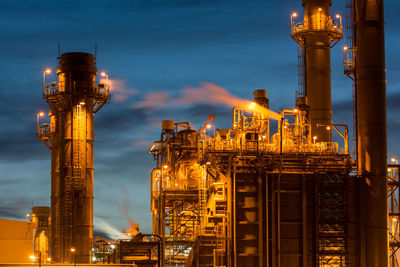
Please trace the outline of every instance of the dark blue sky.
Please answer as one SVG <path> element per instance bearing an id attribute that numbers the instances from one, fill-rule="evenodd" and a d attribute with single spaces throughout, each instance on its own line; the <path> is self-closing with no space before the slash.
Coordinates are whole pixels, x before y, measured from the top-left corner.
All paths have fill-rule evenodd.
<path id="1" fill-rule="evenodd" d="M 81 51 L 93 53 L 96 42 L 98 46 L 97 63 L 98 69 L 109 72 L 114 85 L 113 100 L 97 114 L 95 120 L 95 193 L 94 208 L 95 224 L 100 232 L 107 223 L 121 230 L 129 225 L 123 211 L 124 202 L 128 202 L 129 215 L 137 221 L 144 232 L 151 232 L 151 218 L 149 208 L 149 175 L 153 165 L 152 156 L 146 152 L 150 143 L 159 138 L 161 120 L 189 121 L 198 129 L 208 118 L 209 113 L 215 113 L 217 126 L 222 129 L 230 124 L 230 108 L 205 101 L 180 106 L 168 100 L 180 96 L 184 88 L 207 82 L 223 87 L 236 96 L 251 99 L 253 89 L 267 89 L 272 109 L 276 111 L 283 107 L 292 108 L 297 87 L 297 57 L 296 44 L 290 37 L 290 12 L 295 11 L 302 13 L 301 0 L 280 1 L 264 0 L 229 1 L 223 0 L 80 0 L 69 1 L 53 0 L 43 1 L 27 0 L 22 1 L 0 1 L 0 88 L 0 217 L 22 219 L 32 205 L 49 205 L 50 189 L 50 152 L 35 136 L 36 112 L 48 110 L 41 91 L 43 66 L 56 68 L 57 46 L 61 44 L 61 52 Z M 400 141 L 396 138 L 400 132 L 400 73 L 400 21 L 396 13 L 400 10 L 400 1 L 386 0 L 385 4 L 386 14 L 387 73 L 389 156 L 400 155 Z M 352 124 L 351 83 L 343 74 L 341 50 L 345 43 L 341 41 L 332 52 L 332 91 L 335 122 Z M 143 108 L 147 94 L 161 95 L 159 107 Z M 344 14 L 344 0 L 335 0 L 331 11 Z M 56 80 L 56 75 L 50 74 L 46 81 Z"/>

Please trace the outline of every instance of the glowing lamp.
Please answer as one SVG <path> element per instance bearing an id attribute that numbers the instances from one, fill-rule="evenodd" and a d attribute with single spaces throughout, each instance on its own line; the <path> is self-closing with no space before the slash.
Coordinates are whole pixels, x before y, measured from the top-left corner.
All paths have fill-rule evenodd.
<path id="1" fill-rule="evenodd" d="M 348 50 L 348 48 L 349 47 L 345 46 L 344 45 L 343 50 Z"/>
<path id="2" fill-rule="evenodd" d="M 292 17 L 297 17 L 297 13 L 293 12 L 295 13 L 292 13 Z"/>
<path id="3" fill-rule="evenodd" d="M 329 126 L 327 126 L 326 129 L 329 130 L 332 128 Z"/>
<path id="4" fill-rule="evenodd" d="M 107 76 L 107 73 L 103 72 L 101 72 L 100 75 L 104 77 Z"/>
<path id="5" fill-rule="evenodd" d="M 40 116 L 44 116 L 44 112 L 39 112 L 38 115 Z"/>
<path id="6" fill-rule="evenodd" d="M 35 256 L 31 255 L 28 257 L 32 260 L 35 260 Z"/>
<path id="7" fill-rule="evenodd" d="M 74 247 L 73 247 L 69 250 L 74 253 L 76 252 L 74 251 L 76 251 Z"/>
<path id="8" fill-rule="evenodd" d="M 336 16 L 336 18 L 340 18 L 341 17 L 338 13 Z"/>

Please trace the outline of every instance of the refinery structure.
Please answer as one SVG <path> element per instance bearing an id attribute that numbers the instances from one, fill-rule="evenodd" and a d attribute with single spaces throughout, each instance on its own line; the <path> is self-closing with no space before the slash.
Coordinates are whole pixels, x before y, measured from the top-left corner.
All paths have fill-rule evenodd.
<path id="1" fill-rule="evenodd" d="M 94 116 L 110 99 L 108 77 L 105 83 L 96 82 L 97 70 L 94 56 L 87 53 L 64 53 L 59 57 L 58 82 L 43 83 L 43 97 L 49 105 L 50 123 L 40 124 L 38 113 L 37 136 L 51 150 L 51 208 L 34 207 L 31 223 L 19 227 L 31 233 L 34 246 L 32 259 L 40 264 L 94 264 L 97 253 L 104 263 L 133 266 L 242 267 L 310 267 L 315 266 L 338 267 L 365 267 L 398 266 L 399 230 L 399 167 L 398 162 L 388 163 L 387 155 L 385 62 L 383 0 L 346 0 L 347 13 L 344 20 L 340 15 L 331 16 L 330 11 L 332 0 L 302 0 L 305 15 L 291 13 L 291 36 L 298 45 L 299 63 L 299 85 L 293 109 L 283 109 L 276 113 L 269 109 L 268 90 L 258 89 L 253 91 L 252 100 L 239 100 L 232 108 L 232 123 L 230 128 L 218 129 L 212 114 L 201 130 L 194 129 L 189 122 L 162 121 L 160 140 L 154 141 L 149 150 L 154 158 L 155 166 L 150 175 L 150 195 L 152 219 L 152 234 L 134 233 L 129 238 L 116 241 L 93 239 L 93 172 Z M 353 80 L 354 114 L 353 139 L 347 125 L 332 120 L 331 77 L 331 50 L 344 36 L 347 32 L 347 44 L 344 48 L 344 73 Z M 0 222 L 3 228 L 12 222 Z M 351 151 L 352 142 L 356 145 L 355 151 Z"/>
<path id="2" fill-rule="evenodd" d="M 354 101 L 356 154 L 350 155 L 348 125 L 332 122 L 330 50 L 343 36 L 342 16 L 332 18 L 330 12 L 331 0 L 303 0 L 304 18 L 300 23 L 296 12 L 291 15 L 291 36 L 298 43 L 300 59 L 299 69 L 300 87 L 296 95 L 296 102 L 292 110 L 281 110 L 278 115 L 269 110 L 269 101 L 266 90 L 255 90 L 253 101 L 242 101 L 232 109 L 232 128 L 213 130 L 213 115 L 202 130 L 196 131 L 186 122 L 163 121 L 160 140 L 153 143 L 150 150 L 157 164 L 151 174 L 151 206 L 153 217 L 153 232 L 162 238 L 162 266 L 291 266 L 328 266 L 333 267 L 358 266 L 397 266 L 398 233 L 398 165 L 387 166 L 385 78 L 383 1 L 356 0 L 347 2 L 348 46 L 344 48 L 345 74 L 354 80 Z M 277 120 L 277 132 L 270 132 L 270 123 Z M 333 139 L 333 132 L 340 138 Z M 391 203 L 388 210 L 388 195 Z"/>

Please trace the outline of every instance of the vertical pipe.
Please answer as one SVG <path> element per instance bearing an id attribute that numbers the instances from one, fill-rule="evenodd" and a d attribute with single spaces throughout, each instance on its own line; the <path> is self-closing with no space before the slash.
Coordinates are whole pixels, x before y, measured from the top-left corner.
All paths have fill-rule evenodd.
<path id="1" fill-rule="evenodd" d="M 266 250 L 265 262 L 266 262 L 265 266 L 268 267 L 270 266 L 269 261 L 270 256 L 269 243 L 269 231 L 270 227 L 269 220 L 269 177 L 267 172 L 265 175 L 265 216 L 266 214 L 265 219 L 266 220 L 265 225 L 266 245 L 265 252 Z"/>
<path id="2" fill-rule="evenodd" d="M 263 220 L 263 210 L 264 212 L 263 205 L 263 191 L 262 172 L 262 168 L 259 169 L 261 169 L 259 173 L 257 181 L 258 193 L 258 245 L 259 265 L 259 267 L 264 267 L 264 248 L 263 244 L 264 240 L 264 225 L 267 225 L 266 224 Z M 260 167 L 262 163 L 261 159 L 259 162 Z"/>
<path id="3" fill-rule="evenodd" d="M 306 178 L 303 174 L 302 177 L 302 240 L 302 254 L 303 254 L 302 259 L 303 265 L 301 266 L 307 266 L 307 250 L 308 252 L 307 243 L 307 189 Z"/>
<path id="4" fill-rule="evenodd" d="M 304 36 L 306 87 L 306 95 L 308 99 L 309 107 L 309 111 L 308 115 L 311 125 L 311 132 L 312 136 L 317 136 L 317 141 L 329 142 L 331 134 L 325 127 L 317 127 L 318 124 L 332 124 L 331 93 L 331 73 L 330 54 L 332 38 L 329 33 L 331 20 L 329 8 L 331 4 L 331 0 L 303 0 L 303 5 L 305 9 L 304 22 L 304 27 L 308 30 Z"/>
<path id="5" fill-rule="evenodd" d="M 93 116 L 95 104 L 105 104 L 109 98 L 108 93 L 102 93 L 96 90 L 95 80 L 97 73 L 97 69 L 94 64 L 94 56 L 87 53 L 66 53 L 61 55 L 57 72 L 59 80 L 57 91 L 44 94 L 46 100 L 52 108 L 51 125 L 54 125 L 55 134 L 52 152 L 52 223 L 53 227 L 52 252 L 55 256 L 54 260 L 58 262 L 71 263 L 74 257 L 78 263 L 91 263 L 93 216 Z M 75 248 L 75 254 L 71 255 L 71 248 Z"/>
<path id="6" fill-rule="evenodd" d="M 383 0 L 354 0 L 356 60 L 356 91 L 357 133 L 358 167 L 361 183 L 360 187 L 362 199 L 361 221 L 361 241 L 362 245 L 360 258 L 362 266 L 387 266 L 388 260 L 387 217 L 387 149 L 386 116 L 385 46 L 384 37 L 384 15 Z"/>
<path id="7" fill-rule="evenodd" d="M 51 241 L 50 239 L 51 247 L 51 257 L 53 261 L 58 262 L 59 252 L 58 242 L 59 236 L 59 205 L 58 201 L 59 195 L 59 174 L 58 145 L 58 135 L 54 134 L 52 142 L 51 153 Z M 53 133 L 57 133 L 58 123 L 57 117 L 54 110 L 51 110 L 50 120 L 51 130 L 49 130 Z"/>

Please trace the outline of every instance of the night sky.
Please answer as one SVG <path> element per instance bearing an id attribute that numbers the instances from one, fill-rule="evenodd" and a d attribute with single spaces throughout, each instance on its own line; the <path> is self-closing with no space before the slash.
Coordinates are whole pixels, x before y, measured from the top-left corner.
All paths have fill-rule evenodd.
<path id="1" fill-rule="evenodd" d="M 230 127 L 232 107 L 215 102 L 210 95 L 196 100 L 190 98 L 191 89 L 206 92 L 215 86 L 221 87 L 237 97 L 251 99 L 253 89 L 267 89 L 271 110 L 278 111 L 282 108 L 293 108 L 297 83 L 297 46 L 290 36 L 290 12 L 303 13 L 300 0 L 245 0 L 238 1 L 216 0 L 81 0 L 65 1 L 57 0 L 39 1 L 35 0 L 15 1 L 0 0 L 0 122 L 0 218 L 23 219 L 33 205 L 50 205 L 50 152 L 36 137 L 36 113 L 49 110 L 42 96 L 42 71 L 44 67 L 51 67 L 54 72 L 46 77 L 46 81 L 56 81 L 57 52 L 59 43 L 62 52 L 94 52 L 97 43 L 97 66 L 99 70 L 108 72 L 113 86 L 111 102 L 95 115 L 95 128 L 94 221 L 96 233 L 102 232 L 111 236 L 129 226 L 128 215 L 139 223 L 142 232 L 151 232 L 150 193 L 150 172 L 154 165 L 152 157 L 147 151 L 152 142 L 160 138 L 161 120 L 189 121 L 195 129 L 201 128 L 210 113 L 215 114 L 217 128 Z M 400 132 L 400 45 L 400 20 L 397 13 L 400 8 L 399 0 L 385 0 L 387 61 L 388 147 L 389 156 L 400 156 L 400 141 L 396 138 Z M 343 75 L 342 48 L 346 42 L 342 40 L 332 51 L 332 98 L 335 122 L 352 125 L 352 82 Z M 344 14 L 344 0 L 335 0 L 330 12 Z"/>

